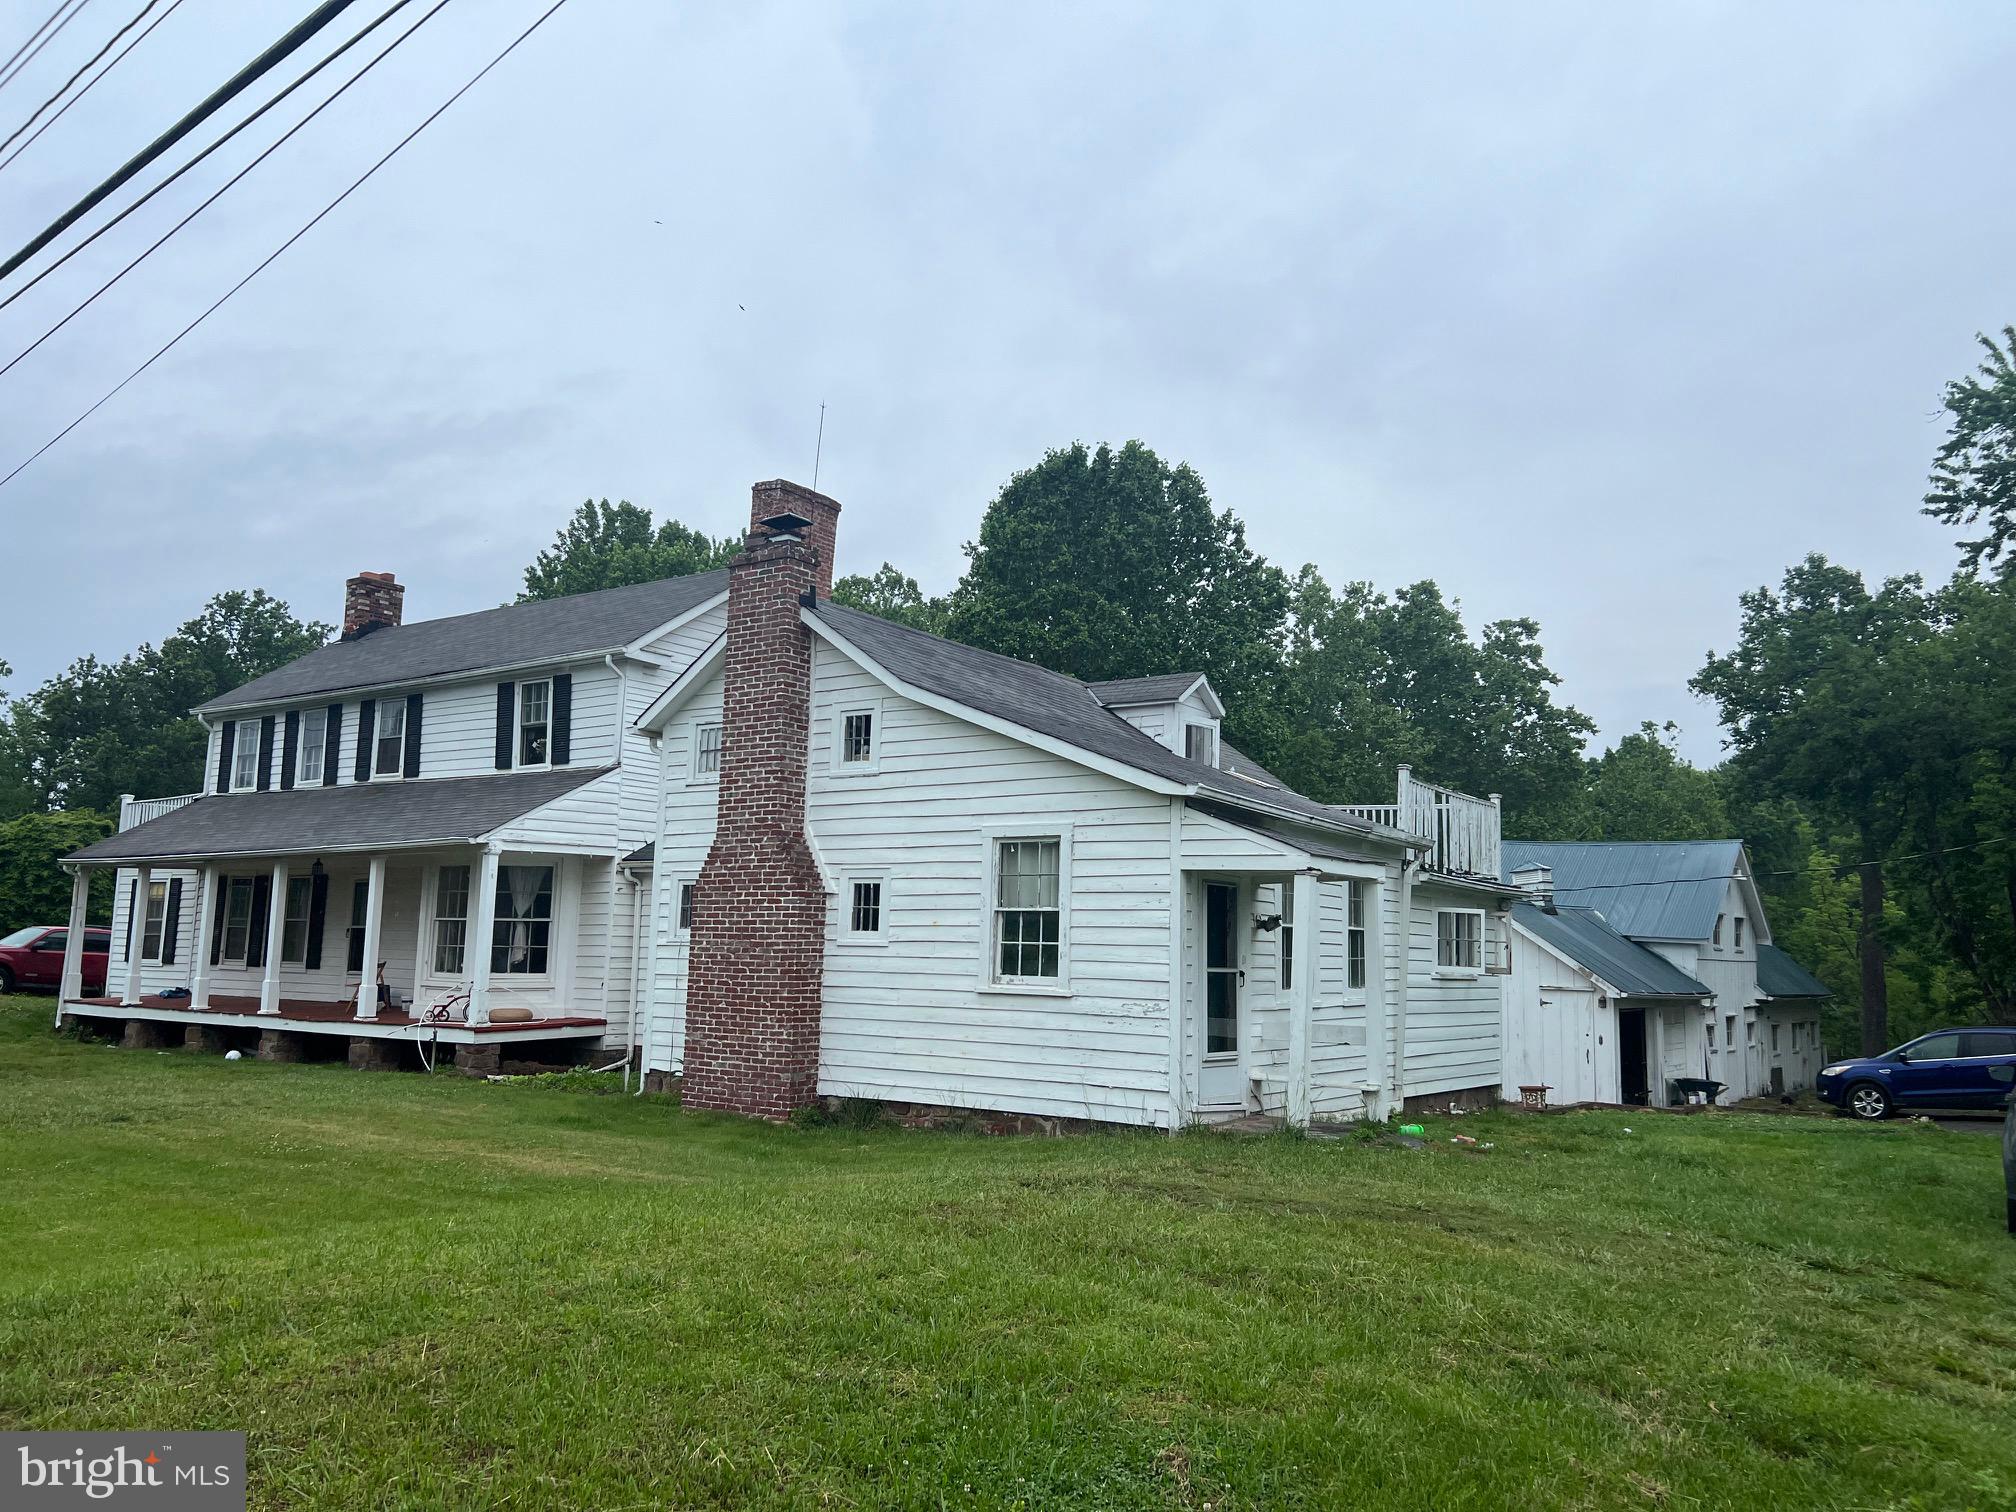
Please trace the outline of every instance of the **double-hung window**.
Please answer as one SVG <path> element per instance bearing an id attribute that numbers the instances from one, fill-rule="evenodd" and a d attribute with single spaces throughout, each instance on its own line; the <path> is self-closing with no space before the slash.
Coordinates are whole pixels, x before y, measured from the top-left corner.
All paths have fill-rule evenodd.
<path id="1" fill-rule="evenodd" d="M 471 867 L 464 865 L 443 865 L 437 873 L 434 918 L 433 971 L 438 976 L 457 977 L 465 970 L 469 913 Z"/>
<path id="2" fill-rule="evenodd" d="M 1437 910 L 1437 968 L 1442 971 L 1462 973 L 1482 971 L 1482 959 L 1484 916 L 1480 910 Z"/>
<path id="3" fill-rule="evenodd" d="M 157 962 L 161 961 L 166 911 L 167 883 L 160 881 L 150 881 L 145 899 L 140 953 L 142 961 Z"/>
<path id="4" fill-rule="evenodd" d="M 1368 938 L 1367 915 L 1369 883 L 1361 880 L 1348 881 L 1348 907 L 1346 941 L 1347 988 L 1362 991 L 1367 986 L 1367 946 Z"/>
<path id="5" fill-rule="evenodd" d="M 286 890 L 280 958 L 283 963 L 300 964 L 305 962 L 312 884 L 312 878 L 289 876 Z"/>
<path id="6" fill-rule="evenodd" d="M 691 767 L 695 779 L 710 780 L 719 776 L 721 764 L 723 737 L 723 726 L 718 722 L 707 722 L 696 725 L 693 738 L 694 749 Z"/>
<path id="7" fill-rule="evenodd" d="M 992 934 L 993 980 L 1002 983 L 1056 984 L 1062 976 L 1062 846 L 1059 837 L 1002 839 L 996 843 Z"/>
<path id="8" fill-rule="evenodd" d="M 1280 958 L 1279 987 L 1285 993 L 1293 988 L 1295 958 L 1294 887 L 1292 881 L 1283 884 L 1281 889 Z"/>
<path id="9" fill-rule="evenodd" d="M 492 974 L 544 976 L 548 971 L 554 873 L 552 866 L 502 866 L 499 870 L 495 917 L 491 947 Z"/>
<path id="10" fill-rule="evenodd" d="M 321 784 L 323 776 L 327 729 L 327 708 L 304 710 L 300 716 L 296 752 L 296 784 L 302 786 Z"/>
<path id="11" fill-rule="evenodd" d="M 518 689 L 518 767 L 546 766 L 550 760 L 549 751 L 552 686 L 550 680 L 520 682 Z"/>
<path id="12" fill-rule="evenodd" d="M 259 772 L 261 721 L 257 719 L 237 720 L 234 735 L 232 776 L 231 783 L 233 791 L 248 791 L 256 788 Z"/>
<path id="13" fill-rule="evenodd" d="M 225 919 L 220 957 L 224 960 L 242 963 L 247 960 L 251 935 L 251 923 L 253 908 L 254 880 L 248 877 L 233 877 L 228 879 L 224 896 L 224 911 Z"/>
<path id="14" fill-rule="evenodd" d="M 376 711 L 375 758 L 372 773 L 377 777 L 398 776 L 403 772 L 404 758 L 406 707 L 403 699 L 383 699 L 378 702 Z"/>
<path id="15" fill-rule="evenodd" d="M 363 970 L 365 933 L 369 898 L 369 878 L 359 878 L 353 883 L 352 894 L 351 920 L 347 930 L 346 951 L 346 971 L 351 974 L 361 974 Z"/>
<path id="16" fill-rule="evenodd" d="M 1746 920 L 1741 916 L 1736 916 L 1733 921 L 1733 947 L 1739 951 L 1743 949 L 1744 944 Z"/>

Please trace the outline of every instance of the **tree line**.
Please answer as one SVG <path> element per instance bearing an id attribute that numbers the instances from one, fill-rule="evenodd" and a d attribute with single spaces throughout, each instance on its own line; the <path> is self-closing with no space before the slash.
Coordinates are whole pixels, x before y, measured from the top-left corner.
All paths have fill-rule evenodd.
<path id="1" fill-rule="evenodd" d="M 1227 704 L 1226 739 L 1294 786 L 1326 802 L 1384 801 L 1401 761 L 1452 787 L 1502 794 L 1508 836 L 1596 840 L 1747 839 L 1776 937 L 1837 993 L 1828 1043 L 1871 1048 L 1937 1023 L 2011 1019 L 2016 996 L 2016 714 L 2007 671 L 2016 652 L 2016 328 L 1981 340 L 1985 360 L 1943 394 L 1948 428 L 1920 508 L 1966 535 L 1952 580 L 1936 587 L 1904 575 L 1875 586 L 1816 553 L 1744 596 L 1736 646 L 1707 655 L 1691 686 L 1716 704 L 1732 755 L 1715 769 L 1695 768 L 1676 753 L 1673 726 L 1648 723 L 1591 756 L 1592 721 L 1563 698 L 1532 618 L 1503 618 L 1472 629 L 1432 579 L 1387 591 L 1361 580 L 1332 585 L 1312 564 L 1291 572 L 1255 553 L 1235 512 L 1215 506 L 1198 472 L 1141 444 L 1059 447 L 1008 480 L 983 512 L 959 582 L 934 596 L 893 563 L 835 583 L 836 600 L 954 639 L 1094 680 L 1192 669 L 1207 674 Z M 65 890 L 53 858 L 111 827 L 119 793 L 172 794 L 200 786 L 203 734 L 188 709 L 318 646 L 333 632 L 259 590 L 221 594 L 169 637 L 110 664 L 87 656 L 33 692 L 0 704 L 0 929 L 57 916 Z M 630 503 L 587 500 L 523 572 L 521 602 L 723 567 L 738 546 Z"/>

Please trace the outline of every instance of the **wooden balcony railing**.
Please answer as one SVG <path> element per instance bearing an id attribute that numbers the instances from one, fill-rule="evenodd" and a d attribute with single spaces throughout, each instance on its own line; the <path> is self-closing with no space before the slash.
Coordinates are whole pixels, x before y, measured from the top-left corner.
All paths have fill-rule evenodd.
<path id="1" fill-rule="evenodd" d="M 1396 804 L 1339 805 L 1352 816 L 1397 829 L 1432 842 L 1423 862 L 1427 870 L 1453 876 L 1499 878 L 1501 861 L 1501 815 L 1499 794 L 1481 798 L 1413 778 L 1410 767 L 1399 766 Z"/>
<path id="2" fill-rule="evenodd" d="M 119 830 L 123 832 L 180 808 L 204 795 L 198 793 L 140 800 L 131 795 L 122 795 L 120 803 Z"/>

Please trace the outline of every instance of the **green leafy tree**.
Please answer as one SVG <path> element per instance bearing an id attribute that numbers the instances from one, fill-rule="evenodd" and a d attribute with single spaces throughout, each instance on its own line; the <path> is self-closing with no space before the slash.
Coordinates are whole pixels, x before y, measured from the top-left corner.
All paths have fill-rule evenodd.
<path id="1" fill-rule="evenodd" d="M 27 926 L 67 923 L 70 904 L 70 880 L 58 864 L 62 857 L 111 833 L 113 819 L 94 810 L 73 810 L 60 813 L 28 813 L 0 823 L 0 936 Z M 107 924 L 111 918 L 112 873 L 102 871 L 93 881 L 89 921 Z"/>
<path id="2" fill-rule="evenodd" d="M 199 614 L 161 642 L 109 663 L 88 655 L 32 693 L 10 703 L 7 712 L 8 735 L 37 808 L 116 811 L 121 793 L 162 795 L 194 790 L 201 785 L 206 736 L 190 709 L 321 646 L 334 633 L 328 624 L 296 620 L 286 604 L 259 589 L 216 595 Z"/>
<path id="3" fill-rule="evenodd" d="M 671 519 L 656 524 L 650 512 L 625 500 L 613 505 L 607 499 L 584 501 L 548 547 L 525 570 L 521 603 L 693 574 L 725 567 L 740 545 L 732 537 L 717 540 Z"/>
<path id="4" fill-rule="evenodd" d="M 1093 680 L 1192 670 L 1204 672 L 1227 704 L 1230 736 L 1263 760 L 1271 740 L 1267 691 L 1278 677 L 1290 589 L 1284 574 L 1248 548 L 1243 526 L 1230 511 L 1215 511 L 1201 478 L 1185 464 L 1170 465 L 1137 440 L 1117 449 L 1076 444 L 1049 452 L 1038 465 L 1011 477 L 984 514 L 977 542 L 968 545 L 969 567 L 950 599 L 945 630 L 952 638 Z"/>
<path id="5" fill-rule="evenodd" d="M 1724 838 L 1734 833 L 1716 773 L 1692 766 L 1676 752 L 1677 726 L 1669 722 L 1663 726 L 1648 721 L 1587 764 L 1583 790 L 1552 828 L 1555 838 L 1616 841 L 1690 840 Z"/>
<path id="6" fill-rule="evenodd" d="M 942 598 L 926 597 L 916 580 L 902 573 L 886 561 L 874 575 L 851 575 L 835 581 L 831 597 L 834 602 L 930 633 L 943 635 L 946 627 L 947 601 Z"/>
<path id="7" fill-rule="evenodd" d="M 1983 524 L 1986 533 L 1960 543 L 1964 563 L 1971 569 L 2015 559 L 2016 545 L 2016 326 L 2004 326 L 2000 342 L 1984 333 L 1976 337 L 1986 356 L 1975 374 L 1947 383 L 1943 404 L 1950 421 L 1947 438 L 1937 453 L 1923 512 L 1957 528 Z"/>

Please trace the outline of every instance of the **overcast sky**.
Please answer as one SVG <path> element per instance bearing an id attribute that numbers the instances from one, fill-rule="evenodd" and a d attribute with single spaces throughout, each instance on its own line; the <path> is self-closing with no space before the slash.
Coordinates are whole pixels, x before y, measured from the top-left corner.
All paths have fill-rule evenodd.
<path id="1" fill-rule="evenodd" d="M 22 692 L 86 652 L 115 656 L 169 631 L 220 589 L 264 586 L 306 616 L 339 619 L 343 577 L 364 568 L 396 572 L 411 620 L 495 605 L 584 496 L 622 497 L 721 535 L 744 525 L 750 481 L 811 475 L 820 402 L 829 405 L 820 486 L 844 502 L 838 569 L 867 572 L 885 559 L 943 591 L 1001 481 L 1055 444 L 1136 438 L 1197 468 L 1270 559 L 1391 588 L 1432 575 L 1471 621 L 1531 614 L 1569 698 L 1615 739 L 1646 719 L 1679 721 L 1688 755 L 1715 760 L 1720 732 L 1686 679 L 1735 633 L 1738 593 L 1819 550 L 1872 574 L 1951 570 L 1948 533 L 1917 516 L 1943 382 L 1974 365 L 1973 333 L 2016 320 L 2016 6 L 1371 6 L 682 4 L 570 0 L 523 47 L 236 299 L 0 494 L 0 650 Z M 0 473 L 8 472 L 278 245 L 541 11 L 548 0 L 453 0 L 410 43 L 0 384 Z M 0 238 L 12 249 L 280 32 L 305 1 L 189 0 L 0 178 Z M 0 341 L 10 357 L 278 133 L 264 122 L 4 313 Z M 94 0 L 33 68 L 0 92 L 3 135 L 141 4 Z M 0 58 L 39 24 L 53 0 L 0 0 Z"/>

